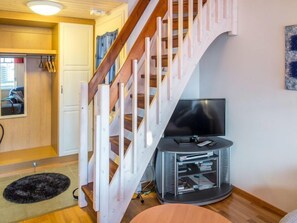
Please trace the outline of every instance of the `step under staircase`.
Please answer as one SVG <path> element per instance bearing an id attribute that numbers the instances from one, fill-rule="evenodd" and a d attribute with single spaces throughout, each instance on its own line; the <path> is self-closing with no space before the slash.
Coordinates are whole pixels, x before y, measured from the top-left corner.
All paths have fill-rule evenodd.
<path id="1" fill-rule="evenodd" d="M 81 118 L 80 122 L 81 140 L 81 145 L 79 157 L 79 179 L 81 187 L 79 201 L 81 207 L 89 205 L 97 216 L 97 222 L 106 223 L 120 222 L 151 158 L 173 111 L 187 83 L 205 51 L 216 38 L 223 33 L 227 32 L 235 36 L 237 32 L 237 0 L 159 0 L 155 8 L 131 50 L 125 63 L 110 86 L 102 83 L 107 72 L 96 73 L 90 83 L 81 83 Z M 94 154 L 89 162 L 87 156 L 88 127 L 88 104 L 94 98 Z M 108 58 L 116 50 L 112 47 L 105 58 Z"/>

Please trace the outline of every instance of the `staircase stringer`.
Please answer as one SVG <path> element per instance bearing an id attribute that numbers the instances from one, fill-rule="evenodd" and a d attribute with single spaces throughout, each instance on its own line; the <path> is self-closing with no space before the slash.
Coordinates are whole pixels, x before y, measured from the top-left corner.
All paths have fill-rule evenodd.
<path id="1" fill-rule="evenodd" d="M 109 195 L 109 204 L 112 204 L 109 210 L 109 216 L 112 217 L 109 222 L 120 222 L 128 206 L 132 196 L 135 191 L 148 164 L 152 156 L 172 114 L 181 96 L 184 89 L 193 73 L 201 58 L 207 49 L 216 38 L 223 33 L 231 32 L 232 28 L 232 24 L 230 19 L 225 19 L 220 22 L 212 24 L 212 29 L 209 31 L 205 31 L 202 36 L 203 41 L 193 46 L 195 54 L 192 58 L 187 55 L 188 50 L 189 38 L 186 37 L 183 44 L 183 70 L 181 79 L 178 78 L 178 61 L 177 56 L 173 61 L 172 87 L 175 91 L 171 96 L 171 100 L 167 100 L 167 85 L 166 76 L 162 83 L 162 114 L 161 123 L 157 126 L 156 113 L 156 99 L 154 99 L 150 106 L 150 122 L 153 130 L 152 135 L 153 139 L 153 143 L 148 147 L 145 146 L 145 130 L 144 125 L 141 125 L 138 130 L 138 142 L 137 146 L 138 150 L 138 169 L 137 174 L 133 174 L 132 167 L 133 159 L 131 145 L 126 153 L 124 161 L 125 170 L 124 175 L 125 182 L 122 189 L 124 196 L 123 200 L 119 200 L 117 194 L 120 188 L 119 175 L 119 171 L 116 172 L 110 184 Z M 194 27 L 198 25 L 196 20 L 193 25 Z"/>

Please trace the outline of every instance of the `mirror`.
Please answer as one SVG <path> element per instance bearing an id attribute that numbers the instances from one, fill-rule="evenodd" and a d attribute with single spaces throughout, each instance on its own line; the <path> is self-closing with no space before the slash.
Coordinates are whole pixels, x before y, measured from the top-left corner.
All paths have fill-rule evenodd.
<path id="1" fill-rule="evenodd" d="M 0 93 L 1 103 L 0 118 L 12 118 L 21 117 L 26 115 L 26 93 L 25 89 L 26 83 L 26 58 L 23 56 L 0 56 Z"/>

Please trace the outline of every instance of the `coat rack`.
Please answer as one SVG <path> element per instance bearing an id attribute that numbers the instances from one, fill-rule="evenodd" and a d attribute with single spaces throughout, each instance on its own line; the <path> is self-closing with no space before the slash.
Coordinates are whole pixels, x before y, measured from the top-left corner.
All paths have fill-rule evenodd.
<path id="1" fill-rule="evenodd" d="M 47 71 L 51 73 L 56 73 L 55 57 L 53 56 L 41 56 L 40 59 L 39 68 L 40 68 L 45 71 Z"/>

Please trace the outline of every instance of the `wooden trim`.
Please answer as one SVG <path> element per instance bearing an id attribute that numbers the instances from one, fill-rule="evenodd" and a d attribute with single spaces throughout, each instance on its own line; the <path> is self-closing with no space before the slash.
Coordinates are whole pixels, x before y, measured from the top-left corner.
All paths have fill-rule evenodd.
<path id="1" fill-rule="evenodd" d="M 152 38 L 154 34 L 156 31 L 156 18 L 159 17 L 163 18 L 167 11 L 168 5 L 168 0 L 163 0 L 165 1 L 159 1 L 159 2 L 144 27 L 134 44 L 129 53 L 125 62 L 112 83 L 110 89 L 111 87 L 110 94 L 110 111 L 114 106 L 115 104 L 118 99 L 118 84 L 121 82 L 126 84 L 132 74 L 132 67 L 131 65 L 133 60 L 140 60 L 144 52 L 145 48 L 145 38 L 147 37 Z"/>
<path id="2" fill-rule="evenodd" d="M 43 16 L 35 14 L 30 13 L 26 13 L 7 11 L 1 11 L 0 9 L 0 23 L 2 24 L 17 25 L 21 25 L 35 27 L 39 27 L 52 28 L 57 24 L 62 22 L 69 23 L 86 24 L 91 25 L 95 25 L 95 20 L 89 19 L 72 18 L 68 17 L 50 16 Z"/>
<path id="3" fill-rule="evenodd" d="M 150 0 L 142 0 L 137 2 L 137 4 L 129 17 L 127 21 L 122 28 L 118 36 L 103 59 L 102 63 L 100 65 L 97 69 L 94 75 L 89 83 L 89 95 L 88 99 L 89 103 L 90 103 L 98 89 L 98 85 L 102 83 L 105 78 L 106 75 L 115 61 L 131 34 L 142 15 L 148 4 L 149 4 Z M 130 65 L 131 67 L 131 63 L 130 61 Z M 117 91 L 118 93 L 118 88 Z"/>
<path id="4" fill-rule="evenodd" d="M 51 75 L 51 127 L 51 144 L 57 153 L 58 155 L 59 151 L 59 111 L 60 107 L 59 102 L 59 98 L 60 88 L 59 79 L 60 73 L 59 75 L 60 70 L 59 66 L 60 62 L 60 56 L 57 56 L 55 58 L 56 69 L 57 71 L 56 73 Z M 57 54 L 58 55 L 59 55 L 60 48 L 59 43 L 59 37 L 60 33 L 59 32 L 60 28 L 58 23 L 57 25 L 53 27 L 52 36 L 52 49 L 56 50 Z"/>
<path id="5" fill-rule="evenodd" d="M 38 164 L 36 168 L 37 171 L 41 171 L 41 170 L 53 167 L 63 166 L 68 164 L 71 163 L 77 163 L 78 159 L 78 155 L 76 153 L 75 155 L 71 155 L 62 157 L 54 157 L 35 160 Z M 21 163 L 5 165 L 1 166 L 0 171 L 0 177 L 5 177 L 12 176 L 17 174 L 26 173 L 31 173 L 35 170 L 32 166 L 32 161 L 27 161 L 25 162 L 21 162 Z"/>
<path id="6" fill-rule="evenodd" d="M 253 195 L 245 191 L 234 186 L 233 187 L 233 192 L 246 199 L 256 204 L 262 208 L 267 209 L 267 210 L 277 214 L 283 217 L 284 216 L 287 214 L 286 212 L 268 203 Z"/>
<path id="7" fill-rule="evenodd" d="M 10 48 L 0 48 L 0 53 L 9 54 L 20 54 L 37 55 L 55 55 L 57 54 L 56 50 L 46 50 L 30 49 L 26 49 Z"/>

